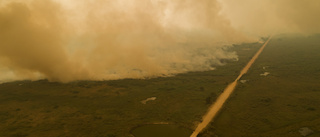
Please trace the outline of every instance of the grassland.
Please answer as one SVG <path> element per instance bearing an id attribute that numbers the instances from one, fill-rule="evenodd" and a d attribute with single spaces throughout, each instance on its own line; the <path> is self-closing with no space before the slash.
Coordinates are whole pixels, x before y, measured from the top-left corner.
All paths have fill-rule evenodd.
<path id="1" fill-rule="evenodd" d="M 236 51 L 239 57 L 239 61 L 227 61 L 226 65 L 217 67 L 217 70 L 202 72 L 192 72 L 171 77 L 157 78 L 147 79 L 143 80 L 129 79 L 109 81 L 81 81 L 64 84 L 44 80 L 36 81 L 22 81 L 0 84 L 0 136 L 10 137 L 39 136 L 55 137 L 62 136 L 79 136 L 102 137 L 123 137 L 130 136 L 130 130 L 135 127 L 144 124 L 163 122 L 175 124 L 188 128 L 194 129 L 197 122 L 199 122 L 209 106 L 223 90 L 227 84 L 234 80 L 243 66 L 244 66 L 262 44 L 257 43 L 249 44 L 237 45 L 228 50 Z M 157 97 L 155 101 L 150 101 L 146 104 L 142 104 L 140 101 L 150 97 Z"/>
<path id="2" fill-rule="evenodd" d="M 201 137 L 212 137 L 216 136 L 223 137 L 287 137 L 299 137 L 303 136 L 299 132 L 299 128 L 307 127 L 314 132 L 308 136 L 313 137 L 320 136 L 320 62 L 320 35 L 308 36 L 286 35 L 280 35 L 273 38 L 246 75 L 241 79 L 248 81 L 245 83 L 240 83 L 219 114 L 211 125 L 202 133 Z M 264 76 L 259 75 L 265 72 L 270 72 L 270 75 Z"/>

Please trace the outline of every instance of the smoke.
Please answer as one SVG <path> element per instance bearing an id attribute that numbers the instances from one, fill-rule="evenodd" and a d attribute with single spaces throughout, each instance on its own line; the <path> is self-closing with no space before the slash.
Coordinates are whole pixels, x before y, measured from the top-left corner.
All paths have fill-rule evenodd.
<path id="1" fill-rule="evenodd" d="M 320 1 L 316 0 L 300 1 L 302 0 L 258 0 L 260 1 L 252 0 L 219 0 L 223 6 L 221 13 L 224 17 L 230 20 L 231 24 L 234 28 L 247 34 L 254 35 L 267 35 L 273 33 L 299 33 L 307 35 L 320 32 L 320 26 L 318 22 L 320 22 Z"/>
<path id="2" fill-rule="evenodd" d="M 239 1 L 233 0 L 218 1 L 214 0 L 177 0 L 173 1 L 167 0 L 141 0 L 137 1 L 123 0 L 90 0 L 86 1 L 68 0 L 5 0 L 0 2 L 0 80 L 5 81 L 28 79 L 35 80 L 44 78 L 54 81 L 67 82 L 77 80 L 103 80 L 129 78 L 143 78 L 163 76 L 168 76 L 183 72 L 212 70 L 216 66 L 224 64 L 220 60 L 231 59 L 237 59 L 236 53 L 228 51 L 228 47 L 235 43 L 250 42 L 255 40 L 262 35 L 267 35 L 276 29 L 282 32 L 297 32 L 310 33 L 319 32 L 318 17 L 319 1 L 302 2 L 285 0 L 279 1 L 268 1 L 256 2 L 252 0 Z"/>

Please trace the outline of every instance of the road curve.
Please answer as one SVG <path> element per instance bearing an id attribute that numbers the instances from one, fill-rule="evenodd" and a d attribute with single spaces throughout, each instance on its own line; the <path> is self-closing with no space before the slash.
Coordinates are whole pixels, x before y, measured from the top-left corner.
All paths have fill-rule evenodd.
<path id="1" fill-rule="evenodd" d="M 203 120 L 197 127 L 190 137 L 197 137 L 198 134 L 211 122 L 226 101 L 229 97 L 235 88 L 239 79 L 246 73 L 258 57 L 268 43 L 271 39 L 271 37 L 269 37 L 269 38 L 264 44 L 257 52 L 248 63 L 241 71 L 238 77 L 232 83 L 228 85 L 220 96 L 219 96 L 214 104 L 210 106 L 209 110 L 205 116 L 204 114 Z"/>

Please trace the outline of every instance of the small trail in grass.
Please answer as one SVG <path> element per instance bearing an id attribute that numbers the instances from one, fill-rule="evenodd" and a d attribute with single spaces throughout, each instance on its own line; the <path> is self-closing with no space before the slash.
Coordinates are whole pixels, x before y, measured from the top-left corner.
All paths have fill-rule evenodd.
<path id="1" fill-rule="evenodd" d="M 228 85 L 220 96 L 219 96 L 214 104 L 210 106 L 209 110 L 205 116 L 204 114 L 203 120 L 197 127 L 190 137 L 197 137 L 198 134 L 211 122 L 216 115 L 218 111 L 222 108 L 223 105 L 229 97 L 235 88 L 239 79 L 246 73 L 258 57 L 268 43 L 271 39 L 271 37 L 269 37 L 269 38 L 264 44 L 257 52 L 248 63 L 241 71 L 239 76 L 237 77 L 235 81 Z"/>

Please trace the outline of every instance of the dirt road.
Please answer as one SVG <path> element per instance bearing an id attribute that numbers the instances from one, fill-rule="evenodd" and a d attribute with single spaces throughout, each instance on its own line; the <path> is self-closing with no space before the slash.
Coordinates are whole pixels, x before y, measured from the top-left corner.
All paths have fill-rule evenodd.
<path id="1" fill-rule="evenodd" d="M 268 43 L 270 41 L 271 37 L 264 43 L 264 44 L 257 52 L 248 63 L 241 71 L 239 76 L 237 77 L 235 81 L 228 85 L 223 92 L 217 99 L 215 103 L 209 108 L 209 110 L 205 116 L 204 114 L 203 120 L 197 127 L 190 137 L 197 137 L 198 134 L 211 122 L 226 101 L 229 97 L 235 88 L 239 79 L 248 71 L 251 66 L 255 61 Z"/>

